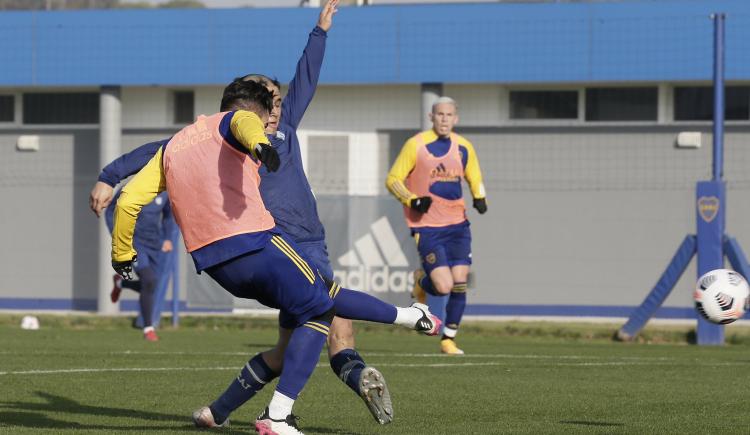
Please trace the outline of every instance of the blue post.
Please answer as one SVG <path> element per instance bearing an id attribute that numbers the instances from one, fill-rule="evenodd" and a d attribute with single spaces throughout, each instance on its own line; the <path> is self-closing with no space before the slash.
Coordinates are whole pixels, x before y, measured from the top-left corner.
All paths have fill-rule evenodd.
<path id="1" fill-rule="evenodd" d="M 724 33 L 725 13 L 714 13 L 712 17 L 714 24 L 714 63 L 713 76 L 714 98 L 713 141 L 713 153 L 712 180 L 698 183 L 696 191 L 698 251 L 697 249 L 698 266 L 697 271 L 698 277 L 712 270 L 724 267 L 724 254 L 723 250 L 726 206 L 725 193 L 726 189 L 723 179 L 724 92 Z M 716 325 L 704 319 L 697 313 L 697 344 L 702 345 L 720 345 L 724 343 L 724 329 L 722 325 Z"/>
<path id="2" fill-rule="evenodd" d="M 712 15 L 714 22 L 714 64 L 713 75 L 714 97 L 713 141 L 713 169 L 712 173 L 714 182 L 723 178 L 723 147 L 724 125 L 725 115 L 724 110 L 725 106 L 724 83 L 724 51 L 725 29 L 724 31 L 725 17 L 725 13 L 716 13 Z"/>
<path id="3" fill-rule="evenodd" d="M 698 183 L 696 195 L 697 249 L 697 271 L 698 277 L 712 270 L 724 268 L 724 253 L 723 249 L 726 209 L 725 190 L 725 183 L 721 181 L 703 181 Z M 701 345 L 719 345 L 724 343 L 724 330 L 723 325 L 718 325 L 707 321 L 696 312 L 698 321 L 697 330 L 697 343 Z"/>
<path id="4" fill-rule="evenodd" d="M 619 340 L 626 341 L 633 339 L 655 313 L 662 304 L 677 283 L 690 262 L 696 251 L 696 237 L 692 235 L 687 235 L 677 250 L 669 264 L 653 288 L 639 307 L 634 310 L 626 324 L 616 333 Z"/>

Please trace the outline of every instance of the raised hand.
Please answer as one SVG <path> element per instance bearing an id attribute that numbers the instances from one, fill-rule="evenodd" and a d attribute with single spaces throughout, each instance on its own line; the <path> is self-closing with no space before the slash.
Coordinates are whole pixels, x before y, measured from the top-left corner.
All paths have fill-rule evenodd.
<path id="1" fill-rule="evenodd" d="M 331 28 L 332 24 L 332 18 L 334 14 L 338 11 L 337 6 L 340 0 L 328 0 L 322 9 L 319 18 L 317 25 L 322 29 L 327 32 Z"/>

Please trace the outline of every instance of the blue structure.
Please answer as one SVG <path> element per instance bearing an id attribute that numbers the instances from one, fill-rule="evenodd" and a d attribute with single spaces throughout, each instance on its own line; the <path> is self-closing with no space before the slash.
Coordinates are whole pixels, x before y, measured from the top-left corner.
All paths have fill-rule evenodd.
<path id="1" fill-rule="evenodd" d="M 631 315 L 627 323 L 616 333 L 620 339 L 627 340 L 633 338 L 658 309 L 674 287 L 693 256 L 697 253 L 698 267 L 698 277 L 712 270 L 724 268 L 724 254 L 726 254 L 734 268 L 747 278 L 750 267 L 739 244 L 733 238 L 725 236 L 726 208 L 726 184 L 723 178 L 724 95 L 725 27 L 725 14 L 721 13 L 712 16 L 714 23 L 714 104 L 712 180 L 698 182 L 696 190 L 696 210 L 697 236 L 688 235 L 685 239 L 660 279 L 644 301 Z M 696 314 L 698 324 L 697 331 L 697 343 L 701 345 L 719 345 L 724 343 L 724 325 L 715 325 Z"/>
<path id="2" fill-rule="evenodd" d="M 750 2 L 742 0 L 643 1 L 525 4 L 480 4 L 353 7 L 342 8 L 327 49 L 326 63 L 321 76 L 321 84 L 467 83 L 497 82 L 510 83 L 707 80 L 711 72 L 711 45 L 703 35 L 710 31 L 709 14 L 718 7 L 732 16 L 733 24 L 727 33 L 728 45 L 734 49 L 727 66 L 727 80 L 750 79 L 750 53 L 744 41 L 750 40 Z M 78 11 L 74 12 L 0 12 L 0 86 L 196 85 L 225 84 L 240 71 L 260 71 L 277 75 L 282 82 L 290 80 L 296 58 L 287 54 L 298 51 L 318 12 L 308 8 L 248 9 Z M 244 42 L 245 51 L 237 50 L 237 41 Z M 261 52 L 261 47 L 274 46 L 275 50 Z"/>

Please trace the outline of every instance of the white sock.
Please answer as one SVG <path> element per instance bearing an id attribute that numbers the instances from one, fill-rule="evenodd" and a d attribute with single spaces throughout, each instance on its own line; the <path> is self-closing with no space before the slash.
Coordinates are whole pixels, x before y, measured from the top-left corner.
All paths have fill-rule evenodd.
<path id="1" fill-rule="evenodd" d="M 143 328 L 143 333 L 145 334 L 151 331 L 153 331 L 156 329 L 152 326 L 148 326 Z"/>
<path id="2" fill-rule="evenodd" d="M 284 420 L 288 415 L 292 413 L 292 410 L 295 400 L 290 398 L 279 392 L 275 391 L 271 401 L 269 405 L 269 415 L 271 419 L 278 420 Z"/>
<path id="3" fill-rule="evenodd" d="M 397 311 L 397 316 L 394 322 L 394 324 L 400 325 L 409 328 L 414 328 L 416 324 L 421 318 L 424 314 L 421 310 L 415 307 L 408 307 L 404 308 L 400 307 L 396 307 Z"/>
<path id="4" fill-rule="evenodd" d="M 446 326 L 443 329 L 443 335 L 450 338 L 455 338 L 455 337 L 457 333 L 457 329 L 450 328 Z"/>

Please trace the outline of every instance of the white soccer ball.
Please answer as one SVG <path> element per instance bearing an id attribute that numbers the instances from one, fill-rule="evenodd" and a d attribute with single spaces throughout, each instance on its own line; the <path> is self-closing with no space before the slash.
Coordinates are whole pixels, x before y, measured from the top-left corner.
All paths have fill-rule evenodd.
<path id="1" fill-rule="evenodd" d="M 694 295 L 695 307 L 702 316 L 713 323 L 722 324 L 731 323 L 740 318 L 750 309 L 750 287 L 742 275 L 732 270 L 724 269 L 717 269 L 706 273 L 698 279 Z"/>

